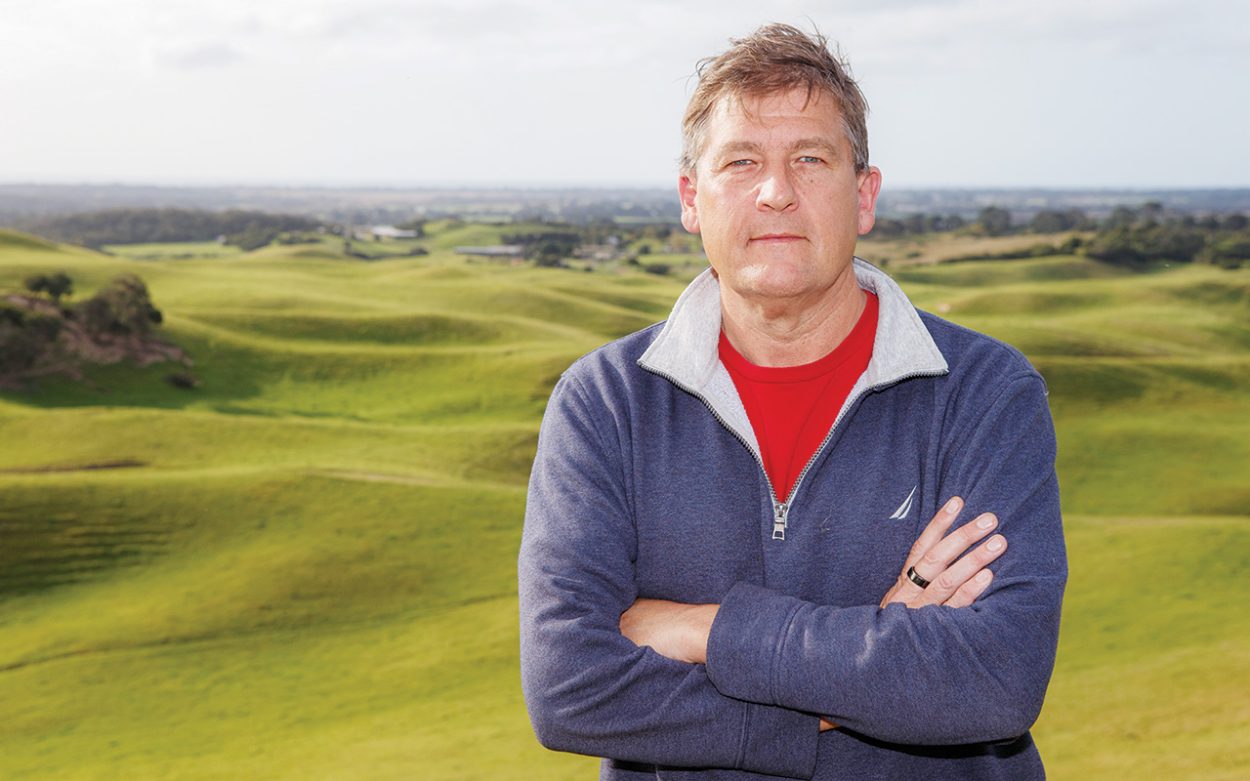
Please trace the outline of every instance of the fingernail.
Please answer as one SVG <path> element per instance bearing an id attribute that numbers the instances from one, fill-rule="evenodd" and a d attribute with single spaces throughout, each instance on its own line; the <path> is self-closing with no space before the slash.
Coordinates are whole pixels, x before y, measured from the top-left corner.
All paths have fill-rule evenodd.
<path id="1" fill-rule="evenodd" d="M 1004 545 L 1004 538 L 1000 536 L 995 536 L 987 543 L 987 549 L 995 552 L 1002 549 Z"/>
<path id="2" fill-rule="evenodd" d="M 976 580 L 980 583 L 986 583 L 991 579 L 992 575 L 991 571 L 987 570 L 983 570 L 976 575 Z"/>
<path id="3" fill-rule="evenodd" d="M 982 529 L 988 529 L 995 525 L 996 519 L 992 514 L 984 514 L 977 520 L 977 526 Z"/>
<path id="4" fill-rule="evenodd" d="M 952 514 L 957 513 L 959 510 L 961 505 L 961 501 L 959 497 L 952 497 L 947 503 L 944 508 L 947 513 Z"/>

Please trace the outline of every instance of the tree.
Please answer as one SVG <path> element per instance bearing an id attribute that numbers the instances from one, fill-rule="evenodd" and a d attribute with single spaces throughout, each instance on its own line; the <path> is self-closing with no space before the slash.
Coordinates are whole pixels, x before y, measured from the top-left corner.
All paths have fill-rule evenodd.
<path id="1" fill-rule="evenodd" d="M 277 238 L 279 231 L 275 228 L 268 228 L 256 223 L 251 223 L 238 233 L 228 236 L 225 243 L 238 246 L 245 252 L 249 252 L 267 246 Z"/>
<path id="2" fill-rule="evenodd" d="M 993 206 L 987 206 L 980 211 L 977 223 L 985 235 L 992 236 L 1006 235 L 1011 232 L 1012 226 L 1011 214 L 1007 210 Z"/>
<path id="3" fill-rule="evenodd" d="M 1030 222 L 1030 229 L 1036 233 L 1051 234 L 1068 230 L 1071 226 L 1067 215 L 1062 212 L 1051 210 L 1043 210 L 1036 213 Z"/>
<path id="4" fill-rule="evenodd" d="M 322 225 L 316 220 L 295 215 L 237 210 L 218 212 L 201 210 L 124 208 L 51 217 L 37 221 L 30 226 L 33 232 L 53 239 L 97 247 L 106 244 L 123 244 L 148 242 L 211 241 L 222 235 L 230 236 L 242 233 L 250 226 L 257 226 L 278 232 L 285 231 L 315 230 Z"/>
<path id="5" fill-rule="evenodd" d="M 64 272 L 58 272 L 50 275 L 32 275 L 24 281 L 25 287 L 32 292 L 36 293 L 45 292 L 58 304 L 63 296 L 72 294 L 73 286 L 72 279 Z"/>
<path id="6" fill-rule="evenodd" d="M 95 295 L 80 305 L 79 310 L 84 327 L 93 336 L 108 334 L 146 336 L 154 325 L 159 325 L 163 320 L 163 314 L 152 303 L 146 284 L 137 275 L 125 274 L 117 277 Z"/>
<path id="7" fill-rule="evenodd" d="M 24 281 L 24 285 L 27 290 L 37 294 L 42 292 L 46 292 L 49 280 L 48 276 L 42 274 L 28 276 Z"/>
<path id="8" fill-rule="evenodd" d="M 1250 219 L 1245 214 L 1237 213 L 1226 215 L 1224 219 L 1221 227 L 1226 230 L 1235 231 L 1241 231 L 1246 229 L 1250 224 Z"/>
<path id="9" fill-rule="evenodd" d="M 1188 226 L 1181 220 L 1172 219 L 1165 222 L 1150 220 L 1131 225 L 1123 225 L 1103 230 L 1086 246 L 1086 255 L 1113 264 L 1139 266 L 1148 261 L 1188 262 L 1208 256 L 1208 235 L 1201 229 Z"/>
<path id="10" fill-rule="evenodd" d="M 920 234 L 925 233 L 928 226 L 926 215 L 923 213 L 912 213 L 903 218 L 903 223 L 905 231 L 910 234 Z"/>
<path id="11" fill-rule="evenodd" d="M 1079 209 L 1073 208 L 1062 211 L 1054 210 L 1042 210 L 1036 213 L 1030 222 L 1030 229 L 1036 233 L 1056 233 L 1071 230 L 1088 230 L 1091 226 L 1091 222 L 1085 213 Z"/>
<path id="12" fill-rule="evenodd" d="M 1134 241 L 1134 236 L 1130 226 L 1124 225 L 1100 232 L 1086 247 L 1086 254 L 1090 257 L 1115 265 L 1138 266 L 1145 262 L 1145 257 L 1138 249 Z"/>
<path id="13" fill-rule="evenodd" d="M 1193 261 L 1206 244 L 1206 236 L 1199 230 L 1185 228 L 1177 223 L 1152 224 L 1138 233 L 1137 243 L 1147 258 L 1155 259 L 1188 262 Z"/>
<path id="14" fill-rule="evenodd" d="M 1095 227 L 1094 222 L 1087 216 L 1085 212 L 1078 208 L 1070 208 L 1065 213 L 1070 229 L 1077 230 L 1089 230 Z"/>
<path id="15" fill-rule="evenodd" d="M 1128 207 L 1122 206 L 1117 206 L 1106 220 L 1106 226 L 1109 228 L 1114 228 L 1132 226 L 1137 220 L 1137 215 L 1136 211 Z"/>
<path id="16" fill-rule="evenodd" d="M 1250 235 L 1243 233 L 1231 235 L 1207 246 L 1199 255 L 1197 259 L 1228 268 L 1236 268 L 1250 261 Z"/>
<path id="17" fill-rule="evenodd" d="M 49 277 L 48 284 L 46 289 L 48 293 L 53 299 L 54 302 L 59 304 L 60 300 L 63 296 L 72 295 L 73 287 L 72 279 L 64 272 L 57 272 Z"/>

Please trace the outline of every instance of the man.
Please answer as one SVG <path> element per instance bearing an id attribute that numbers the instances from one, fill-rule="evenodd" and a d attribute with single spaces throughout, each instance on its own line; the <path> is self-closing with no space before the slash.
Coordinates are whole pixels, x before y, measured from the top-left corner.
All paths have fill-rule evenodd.
<path id="1" fill-rule="evenodd" d="M 580 358 L 561 378 L 545 414 L 531 481 L 519 567 L 523 688 L 538 738 L 548 747 L 605 757 L 604 779 L 678 778 L 955 779 L 1045 777 L 1030 736 L 1053 665 L 1066 569 L 1054 468 L 1054 438 L 1042 380 L 1022 356 L 1007 346 L 914 309 L 889 277 L 853 256 L 856 238 L 871 229 L 881 174 L 868 163 L 863 96 L 820 37 L 771 24 L 704 64 L 685 119 L 680 191 L 683 225 L 701 235 L 711 268 L 688 286 L 666 321 Z"/>

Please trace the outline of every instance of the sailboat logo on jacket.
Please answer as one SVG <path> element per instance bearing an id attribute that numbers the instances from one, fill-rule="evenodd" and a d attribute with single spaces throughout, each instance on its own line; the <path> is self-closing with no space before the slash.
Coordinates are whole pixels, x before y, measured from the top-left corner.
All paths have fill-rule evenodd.
<path id="1" fill-rule="evenodd" d="M 915 494 L 918 488 L 917 484 L 911 491 L 903 502 L 888 519 L 894 520 L 900 520 L 905 518 L 911 511 Z"/>

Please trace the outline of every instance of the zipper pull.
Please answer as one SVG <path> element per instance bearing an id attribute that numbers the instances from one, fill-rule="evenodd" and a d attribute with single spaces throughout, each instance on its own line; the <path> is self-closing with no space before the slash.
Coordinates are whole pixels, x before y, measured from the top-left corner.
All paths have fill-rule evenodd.
<path id="1" fill-rule="evenodd" d="M 789 507 L 786 503 L 774 503 L 774 515 L 772 539 L 784 541 Z"/>

